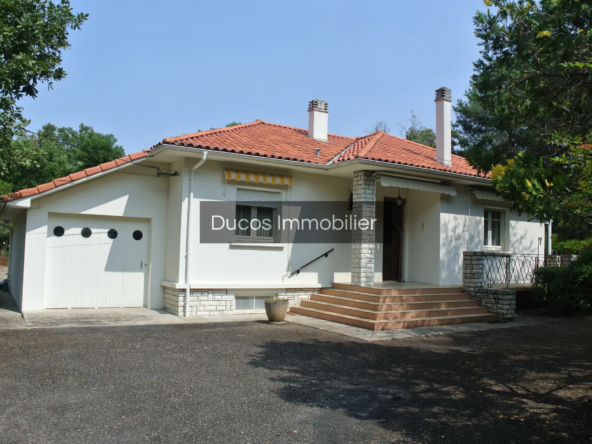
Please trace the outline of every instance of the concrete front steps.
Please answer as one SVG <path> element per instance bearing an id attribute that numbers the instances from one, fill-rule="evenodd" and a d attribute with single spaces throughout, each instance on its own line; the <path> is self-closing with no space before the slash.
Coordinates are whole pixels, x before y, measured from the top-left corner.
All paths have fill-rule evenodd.
<path id="1" fill-rule="evenodd" d="M 488 321 L 498 320 L 497 315 L 490 314 L 487 308 L 480 306 L 478 301 L 470 299 L 470 295 L 462 293 L 461 288 L 442 287 L 403 289 L 360 287 L 347 284 L 334 283 L 331 288 L 323 289 L 317 294 L 312 294 L 310 300 L 302 301 L 299 307 L 291 307 L 292 313 L 374 330 L 383 330 Z"/>

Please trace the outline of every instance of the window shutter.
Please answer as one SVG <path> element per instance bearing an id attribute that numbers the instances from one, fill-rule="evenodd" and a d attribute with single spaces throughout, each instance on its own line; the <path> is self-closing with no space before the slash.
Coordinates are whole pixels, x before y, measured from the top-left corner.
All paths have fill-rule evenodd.
<path id="1" fill-rule="evenodd" d="M 270 207 L 277 208 L 279 200 L 280 193 L 255 190 L 243 189 L 239 188 L 237 191 L 237 202 L 250 202 L 250 205 L 257 206 Z"/>

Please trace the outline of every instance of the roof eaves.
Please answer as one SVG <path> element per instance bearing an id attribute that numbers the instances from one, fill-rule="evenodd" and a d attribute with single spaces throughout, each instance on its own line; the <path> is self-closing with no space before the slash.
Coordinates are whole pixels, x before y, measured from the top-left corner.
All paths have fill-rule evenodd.
<path id="1" fill-rule="evenodd" d="M 0 197 L 3 202 L 8 202 L 28 197 L 38 196 L 63 189 L 67 185 L 74 185 L 79 183 L 85 179 L 93 177 L 103 173 L 107 173 L 135 163 L 148 157 L 149 150 L 143 150 L 143 151 L 131 154 L 115 160 L 101 164 L 61 178 L 55 179 L 47 183 L 30 188 L 7 194 Z"/>

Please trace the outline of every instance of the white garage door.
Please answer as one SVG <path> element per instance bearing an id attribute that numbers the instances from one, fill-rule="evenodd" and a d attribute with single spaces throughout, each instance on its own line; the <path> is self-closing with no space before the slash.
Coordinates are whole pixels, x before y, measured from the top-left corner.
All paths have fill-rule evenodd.
<path id="1" fill-rule="evenodd" d="M 149 221 L 112 217 L 69 215 L 49 215 L 46 263 L 45 308 L 144 307 L 148 260 Z"/>

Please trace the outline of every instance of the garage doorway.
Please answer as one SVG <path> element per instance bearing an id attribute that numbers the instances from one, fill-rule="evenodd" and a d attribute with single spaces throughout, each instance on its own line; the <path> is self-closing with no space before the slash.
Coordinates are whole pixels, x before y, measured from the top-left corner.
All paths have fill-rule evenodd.
<path id="1" fill-rule="evenodd" d="M 45 287 L 45 308 L 96 308 L 119 307 L 145 307 L 147 279 L 149 267 L 149 250 L 150 226 L 148 220 L 116 217 L 50 214 L 48 222 Z"/>

